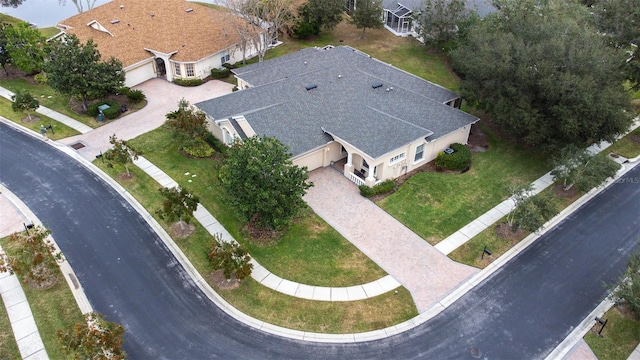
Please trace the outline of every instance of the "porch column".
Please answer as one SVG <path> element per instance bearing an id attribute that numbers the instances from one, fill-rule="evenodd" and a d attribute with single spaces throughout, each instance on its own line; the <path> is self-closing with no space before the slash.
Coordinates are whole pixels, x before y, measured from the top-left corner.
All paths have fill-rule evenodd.
<path id="1" fill-rule="evenodd" d="M 365 184 L 370 187 L 372 187 L 375 185 L 376 179 L 374 176 L 374 173 L 376 166 L 370 166 L 368 173 L 368 174 L 365 180 Z"/>
<path id="2" fill-rule="evenodd" d="M 343 172 L 344 176 L 348 177 L 351 172 L 352 174 L 353 170 L 352 157 L 352 153 L 350 152 L 348 152 L 347 161 L 347 163 L 345 164 Z"/>

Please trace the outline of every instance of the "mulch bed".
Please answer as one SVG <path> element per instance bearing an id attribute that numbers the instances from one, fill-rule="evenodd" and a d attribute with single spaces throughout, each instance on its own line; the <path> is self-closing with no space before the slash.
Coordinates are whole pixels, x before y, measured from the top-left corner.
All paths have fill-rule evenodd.
<path id="1" fill-rule="evenodd" d="M 34 272 L 38 273 L 38 277 L 45 279 L 36 281 L 27 276 L 25 277 L 26 281 L 31 288 L 38 290 L 45 290 L 50 288 L 55 285 L 57 281 L 57 277 L 55 273 L 42 264 L 38 264 L 34 270 Z"/>
<path id="2" fill-rule="evenodd" d="M 231 290 L 235 289 L 239 287 L 242 281 L 236 279 L 234 275 L 232 274 L 230 281 L 225 278 L 223 270 L 218 270 L 212 273 L 211 273 L 209 277 L 214 289 L 219 290 Z"/>
<path id="3" fill-rule="evenodd" d="M 631 140 L 632 140 L 637 143 L 640 143 L 640 134 L 632 134 L 631 136 Z"/>
<path id="4" fill-rule="evenodd" d="M 6 68 L 6 72 L 0 69 L 0 79 L 22 79 L 26 81 L 30 84 L 36 84 L 33 75 L 28 75 L 24 73 L 20 70 L 13 66 L 7 64 Z"/>
<path id="5" fill-rule="evenodd" d="M 125 173 L 121 173 L 116 175 L 117 179 L 117 180 L 122 181 L 127 181 L 132 179 L 136 176 L 132 173 L 128 173 L 130 174 Z"/>
<path id="6" fill-rule="evenodd" d="M 519 240 L 523 238 L 525 234 L 525 232 L 521 229 L 517 229 L 515 232 L 511 230 L 511 228 L 508 223 L 504 222 L 499 224 L 495 227 L 495 232 L 499 237 L 511 240 Z"/>
<path id="7" fill-rule="evenodd" d="M 31 117 L 27 116 L 24 117 L 20 120 L 24 123 L 29 124 L 33 124 L 38 122 L 42 119 L 39 116 L 31 115 Z"/>
<path id="8" fill-rule="evenodd" d="M 553 188 L 554 194 L 559 197 L 564 198 L 571 198 L 575 197 L 577 193 L 577 189 L 575 187 L 571 187 L 569 190 L 565 190 L 563 184 L 556 184 Z"/>
<path id="9" fill-rule="evenodd" d="M 182 239 L 186 238 L 195 232 L 195 224 L 188 224 L 183 221 L 179 221 L 172 224 L 170 230 L 171 235 L 175 238 Z"/>

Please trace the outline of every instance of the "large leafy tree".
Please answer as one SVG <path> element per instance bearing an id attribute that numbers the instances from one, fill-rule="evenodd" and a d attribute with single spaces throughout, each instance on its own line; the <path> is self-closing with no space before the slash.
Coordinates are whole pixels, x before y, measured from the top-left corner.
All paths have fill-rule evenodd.
<path id="1" fill-rule="evenodd" d="M 66 329 L 57 331 L 57 335 L 62 349 L 71 359 L 122 360 L 126 358 L 126 354 L 122 349 L 123 337 L 125 330 L 123 326 L 117 323 L 108 321 L 104 319 L 103 315 L 96 313 L 89 313 L 84 316 L 84 320 L 74 324 Z"/>
<path id="2" fill-rule="evenodd" d="M 464 0 L 424 0 L 421 11 L 419 11 L 416 17 L 419 27 L 419 33 L 426 44 L 439 43 L 445 43 L 453 40 L 457 37 L 459 28 L 463 21 L 467 18 L 468 12 L 466 8 L 466 4 Z"/>
<path id="3" fill-rule="evenodd" d="M 33 74 L 42 70 L 44 60 L 47 55 L 48 50 L 46 39 L 38 29 L 32 27 L 26 22 L 21 22 L 17 24 L 5 27 L 6 44 L 6 48 L 11 59 L 12 64 L 22 71 L 28 74 Z"/>
<path id="4" fill-rule="evenodd" d="M 631 116 L 624 110 L 629 108 L 630 99 L 623 87 L 624 76 L 619 67 L 621 54 L 607 46 L 604 37 L 591 26 L 592 21 L 587 10 L 571 1 L 550 0 L 541 5 L 536 0 L 504 0 L 497 3 L 499 11 L 488 16 L 471 31 L 462 45 L 452 52 L 452 60 L 455 70 L 462 75 L 461 93 L 470 103 L 490 112 L 496 124 L 502 127 L 504 131 L 532 145 L 558 149 L 570 144 L 582 147 L 601 140 L 613 140 L 616 135 L 626 130 L 631 123 Z"/>
<path id="5" fill-rule="evenodd" d="M 363 30 L 362 34 L 362 38 L 364 38 L 366 29 L 370 28 L 374 29 L 378 28 L 382 28 L 384 24 L 382 18 L 383 11 L 382 4 L 382 0 L 358 0 L 357 5 L 352 14 L 352 20 L 356 27 Z"/>
<path id="6" fill-rule="evenodd" d="M 7 23 L 1 22 L 0 25 L 0 65 L 5 72 L 5 74 L 8 74 L 6 67 L 6 65 L 11 62 L 11 58 L 9 52 L 7 48 L 7 33 L 6 35 L 7 30 L 11 25 Z"/>
<path id="7" fill-rule="evenodd" d="M 124 85 L 125 75 L 120 61 L 114 58 L 110 58 L 106 61 L 101 61 L 101 56 L 92 40 L 83 45 L 76 36 L 72 34 L 53 42 L 51 47 L 50 60 L 44 65 L 47 73 L 47 82 L 52 88 L 61 93 L 82 99 L 83 107 L 86 112 L 89 100 L 102 97 L 114 92 Z"/>
<path id="8" fill-rule="evenodd" d="M 167 114 L 165 124 L 174 133 L 174 138 L 183 148 L 190 146 L 199 139 L 204 139 L 207 133 L 206 125 L 206 114 L 192 105 L 186 99 L 181 99 L 178 105 L 178 109 Z"/>
<path id="9" fill-rule="evenodd" d="M 36 288 L 53 286 L 57 278 L 58 262 L 61 258 L 61 254 L 56 249 L 53 242 L 49 236 L 51 231 L 41 226 L 36 226 L 31 231 L 27 231 L 20 233 L 15 233 L 10 236 L 9 241 L 15 244 L 19 247 L 19 251 L 17 255 L 11 256 L 0 257 L 0 272 L 5 272 L 16 273 L 20 275 L 24 275 L 31 284 Z"/>
<path id="10" fill-rule="evenodd" d="M 610 38 L 612 45 L 621 49 L 628 50 L 630 53 L 629 57 L 624 61 L 624 68 L 633 90 L 640 90 L 640 2 L 637 0 L 596 0 L 592 6 L 595 15 L 598 28 Z"/>
<path id="11" fill-rule="evenodd" d="M 342 16 L 344 8 L 344 0 L 309 0 L 300 7 L 300 12 L 303 22 L 310 24 L 319 29 L 322 27 L 329 30 L 333 29 L 338 24 L 342 21 Z"/>
<path id="12" fill-rule="evenodd" d="M 517 229 L 521 229 L 532 232 L 536 232 L 542 228 L 545 222 L 557 213 L 556 203 L 552 197 L 546 193 L 542 193 L 532 196 L 533 185 L 529 185 L 520 187 L 514 189 L 512 197 L 516 207 L 507 216 L 507 221 L 512 231 L 516 231 Z"/>
<path id="13" fill-rule="evenodd" d="M 307 181 L 308 177 L 306 167 L 299 167 L 293 164 L 290 159 L 291 155 L 285 145 L 275 138 L 254 136 L 234 145 L 220 171 L 220 179 L 231 200 L 242 215 L 254 225 L 278 230 L 287 225 L 292 217 L 296 215 L 298 211 L 306 205 L 302 198 L 306 191 L 312 184 Z"/>

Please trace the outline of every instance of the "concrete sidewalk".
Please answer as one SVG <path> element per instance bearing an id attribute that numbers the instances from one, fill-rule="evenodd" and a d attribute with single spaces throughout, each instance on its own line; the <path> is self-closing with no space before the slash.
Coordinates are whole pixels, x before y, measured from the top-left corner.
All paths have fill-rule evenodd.
<path id="1" fill-rule="evenodd" d="M 14 335 L 21 357 L 26 360 L 48 359 L 47 353 L 41 338 L 30 307 L 25 294 L 16 275 L 0 272 L 0 292 Z M 4 237 L 19 231 L 24 231 L 24 224 L 31 224 L 30 220 L 20 213 L 4 195 L 0 194 L 0 227 L 0 237 Z M 0 246 L 0 257 L 4 254 Z"/>
<path id="2" fill-rule="evenodd" d="M 251 276 L 261 284 L 275 291 L 291 296 L 310 300 L 323 301 L 350 301 L 361 300 L 377 296 L 395 289 L 402 285 L 389 275 L 370 283 L 345 287 L 324 287 L 302 284 L 285 279 L 270 272 L 252 258 L 253 270 Z M 220 234 L 224 241 L 232 242 L 236 241 L 229 233 L 201 203 L 194 213 L 194 217 L 211 235 Z M 170 188 L 179 186 L 178 183 L 156 166 L 141 156 L 133 163 L 164 187 Z"/>

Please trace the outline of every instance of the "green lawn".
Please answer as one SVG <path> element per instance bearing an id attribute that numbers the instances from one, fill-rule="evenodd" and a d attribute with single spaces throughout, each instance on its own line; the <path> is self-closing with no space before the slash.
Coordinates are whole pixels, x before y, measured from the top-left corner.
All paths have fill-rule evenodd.
<path id="1" fill-rule="evenodd" d="M 490 144 L 488 151 L 473 155 L 471 170 L 462 174 L 431 172 L 421 172 L 412 177 L 403 184 L 397 192 L 378 202 L 378 205 L 401 222 L 432 244 L 436 244 L 508 197 L 508 186 L 514 182 L 529 183 L 541 176 L 549 170 L 546 158 L 533 150 L 525 149 L 500 141 L 487 129 L 483 128 L 484 132 L 488 135 Z"/>
<path id="2" fill-rule="evenodd" d="M 635 137 L 640 137 L 640 127 L 616 142 L 606 151 L 611 152 L 619 154 L 627 158 L 633 158 L 640 155 L 640 142 L 633 139 Z"/>
<path id="3" fill-rule="evenodd" d="M 67 283 L 63 277 L 62 273 L 58 271 L 58 280 L 54 286 L 45 290 L 35 290 L 30 287 L 19 277 L 33 314 L 39 331 L 48 354 L 51 359 L 63 359 L 67 356 L 61 351 L 56 334 L 57 330 L 63 329 L 83 319 L 82 315 Z M 8 238 L 2 238 L 0 243 L 7 254 L 15 254 L 19 249 L 15 243 L 8 242 Z"/>
<path id="4" fill-rule="evenodd" d="M 20 359 L 20 354 L 14 337 L 9 318 L 8 318 L 4 303 L 3 302 L 0 296 L 0 329 L 4 329 L 0 333 L 0 359 Z"/>
<path id="5" fill-rule="evenodd" d="M 599 360 L 626 360 L 640 341 L 640 322 L 634 319 L 624 316 L 617 307 L 612 307 L 602 318 L 608 320 L 607 324 L 599 337 L 597 333 L 601 327 L 600 323 L 595 325 L 584 338 Z"/>
<path id="6" fill-rule="evenodd" d="M 52 126 L 55 133 L 48 131 L 47 136 L 50 138 L 55 140 L 79 134 L 79 132 L 63 124 L 49 118 L 49 117 L 36 113 L 32 113 L 31 116 L 40 118 L 39 121 L 32 123 L 26 123 L 21 120 L 27 116 L 25 113 L 21 112 L 17 113 L 12 110 L 10 101 L 0 97 L 0 115 L 10 120 L 37 132 L 39 132 L 40 126 Z"/>
<path id="7" fill-rule="evenodd" d="M 247 314 L 270 323 L 305 331 L 323 331 L 348 333 L 373 330 L 393 325 L 409 319 L 418 314 L 410 294 L 403 288 L 398 289 L 398 293 L 391 292 L 368 300 L 336 303 L 304 300 L 279 293 L 265 287 L 250 279 L 246 279 L 239 288 L 231 291 L 220 290 L 219 294 L 237 308 Z M 268 247 L 250 246 L 250 252 L 262 264 L 277 274 L 291 280 L 323 286 L 347 286 L 375 280 L 385 275 L 383 271 L 312 213 L 307 213 L 302 219 L 297 221 L 278 244 Z M 210 282 L 211 267 L 205 254 L 212 238 L 201 225 L 194 221 L 196 232 L 186 239 L 175 239 L 176 243 L 206 280 Z M 198 174 L 188 186 L 199 195 L 198 190 L 203 188 L 208 191 L 207 201 L 201 194 L 201 201 L 209 208 L 205 201 L 214 205 L 218 202 L 224 203 L 223 195 L 210 195 L 220 191 L 216 185 L 206 185 L 214 166 L 211 160 L 193 160 L 160 151 L 159 155 L 178 162 L 185 162 L 191 174 Z M 131 171 L 135 176 L 132 180 L 118 181 L 152 214 L 162 203 L 157 191 L 160 186 L 137 167 L 131 166 Z M 109 167 L 99 159 L 93 162 L 114 178 L 125 171 L 122 166 Z M 163 147 L 147 137 L 159 132 L 158 137 L 168 140 L 164 129 L 160 129 L 135 140 L 138 142 Z M 164 228 L 168 230 L 168 224 L 154 216 Z M 163 149 L 178 150 L 171 144 Z M 271 264 L 281 272 L 270 269 Z M 237 239 L 247 243 L 244 239 L 235 235 Z M 181 173 L 184 183 L 184 170 L 180 169 Z"/>

